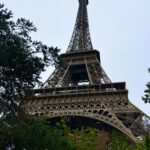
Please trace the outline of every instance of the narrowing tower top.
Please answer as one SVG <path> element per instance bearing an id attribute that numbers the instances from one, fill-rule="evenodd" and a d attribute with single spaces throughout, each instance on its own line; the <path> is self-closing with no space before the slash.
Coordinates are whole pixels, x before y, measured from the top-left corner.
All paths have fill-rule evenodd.
<path id="1" fill-rule="evenodd" d="M 71 40 L 67 50 L 67 52 L 74 52 L 85 51 L 89 51 L 93 50 L 92 42 L 91 41 L 89 29 L 88 16 L 87 10 L 88 0 L 79 0 L 79 7 L 77 16 L 75 25 Z"/>

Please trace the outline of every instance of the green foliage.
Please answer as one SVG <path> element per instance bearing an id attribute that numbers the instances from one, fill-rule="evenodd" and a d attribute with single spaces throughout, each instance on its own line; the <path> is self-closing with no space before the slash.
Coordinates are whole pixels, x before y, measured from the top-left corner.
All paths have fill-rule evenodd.
<path id="1" fill-rule="evenodd" d="M 145 103 L 150 103 L 150 83 L 149 81 L 146 85 L 147 89 L 143 92 L 145 93 L 144 97 L 142 97 L 142 98 Z M 150 69 L 148 70 L 149 72 L 150 74 Z"/>
<path id="2" fill-rule="evenodd" d="M 128 141 L 126 136 L 119 132 L 115 130 L 114 130 L 111 135 L 110 144 L 110 150 L 133 150 L 133 149 L 130 145 Z"/>
<path id="3" fill-rule="evenodd" d="M 93 128 L 83 128 L 79 130 L 77 129 L 72 131 L 68 136 L 69 140 L 70 138 L 71 140 L 75 145 L 77 149 L 78 150 L 96 150 L 96 139 L 98 134 L 98 130 Z"/>
<path id="4" fill-rule="evenodd" d="M 142 139 L 137 142 L 137 146 L 136 150 L 150 150 L 150 136 L 148 135 L 146 135 L 142 137 Z"/>
<path id="5" fill-rule="evenodd" d="M 14 124 L 13 126 L 9 126 L 9 125 L 4 123 L 4 120 L 0 125 L 0 148 L 1 150 L 5 149 L 9 147 L 15 147 L 12 149 L 19 150 L 25 149 L 30 150 L 75 150 L 75 146 L 73 146 L 73 144 L 65 139 L 63 135 L 63 130 L 57 129 L 59 128 L 51 127 L 50 125 L 46 125 L 40 120 L 35 118 L 33 119 L 27 121 L 29 122 L 23 122 L 20 124 Z"/>
<path id="6" fill-rule="evenodd" d="M 41 119 L 36 118 L 24 117 L 29 119 L 27 119 L 16 124 L 16 120 L 10 120 L 10 119 L 6 121 L 1 119 L 0 122 L 0 148 L 1 150 L 5 149 L 9 147 L 14 147 L 11 149 L 20 150 L 24 149 L 29 150 L 77 150 L 94 150 L 99 149 L 100 145 L 96 145 L 96 143 L 98 136 L 102 134 L 101 138 L 103 138 L 103 134 L 98 130 L 93 128 L 88 127 L 79 129 L 72 129 L 66 125 L 66 118 L 62 118 L 57 124 L 56 126 L 51 126 L 51 124 L 47 122 L 45 118 Z M 112 150 L 150 150 L 150 136 L 143 136 L 142 139 L 137 142 L 137 145 L 135 149 L 133 145 L 132 146 L 129 142 L 126 136 L 119 132 L 115 130 L 111 133 L 111 137 L 109 143 L 109 149 Z M 102 142 L 101 140 L 98 142 Z"/>
<path id="7" fill-rule="evenodd" d="M 29 90 L 40 84 L 40 74 L 44 70 L 46 66 L 55 64 L 59 61 L 57 60 L 59 49 L 57 48 L 49 47 L 37 41 L 33 41 L 30 35 L 31 32 L 36 32 L 36 28 L 31 21 L 23 19 L 24 18 L 19 19 L 15 22 L 11 20 L 13 16 L 11 12 L 6 9 L 4 9 L 4 5 L 0 4 L 0 114 L 3 113 L 3 116 L 9 114 L 7 113 L 17 116 L 17 112 L 21 101 L 26 93 L 25 91 Z"/>
<path id="8" fill-rule="evenodd" d="M 76 147 L 77 150 L 96 150 L 96 141 L 98 134 L 99 130 L 97 129 L 92 128 L 88 127 L 79 129 L 72 129 L 66 124 L 67 120 L 67 119 L 68 118 L 64 117 L 62 118 L 61 118 L 60 122 L 57 123 L 57 128 L 62 130 L 63 132 L 64 138 L 71 143 L 73 143 Z"/>

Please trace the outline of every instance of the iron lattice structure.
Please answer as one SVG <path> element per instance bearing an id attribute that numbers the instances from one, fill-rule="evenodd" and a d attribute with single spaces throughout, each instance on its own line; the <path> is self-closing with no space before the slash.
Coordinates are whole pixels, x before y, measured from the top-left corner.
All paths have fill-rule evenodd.
<path id="1" fill-rule="evenodd" d="M 77 16 L 75 25 L 71 40 L 67 50 L 67 52 L 71 52 L 84 51 L 89 51 L 93 50 L 93 48 L 90 36 L 89 28 L 88 17 L 87 10 L 88 0 L 79 0 L 79 7 Z"/>
<path id="2" fill-rule="evenodd" d="M 87 10 L 88 0 L 79 0 L 79 8 L 77 16 L 76 22 L 71 41 L 68 48 L 67 53 L 60 55 L 60 59 L 64 64 L 59 65 L 48 79 L 44 84 L 42 88 L 33 90 L 31 95 L 27 97 L 22 106 L 25 110 L 27 112 L 33 115 L 40 116 L 46 116 L 51 118 L 63 116 L 76 116 L 85 117 L 96 120 L 102 122 L 111 127 L 117 129 L 129 137 L 132 141 L 136 141 L 136 137 L 139 136 L 145 132 L 149 131 L 149 127 L 150 121 L 149 117 L 141 111 L 130 102 L 128 98 L 128 91 L 124 82 L 116 83 L 111 82 L 101 65 L 100 56 L 98 51 L 93 49 L 89 30 Z"/>

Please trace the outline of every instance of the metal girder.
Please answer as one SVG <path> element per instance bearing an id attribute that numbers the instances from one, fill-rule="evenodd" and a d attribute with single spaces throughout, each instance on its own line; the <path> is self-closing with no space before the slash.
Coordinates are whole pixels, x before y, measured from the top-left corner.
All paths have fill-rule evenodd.
<path id="1" fill-rule="evenodd" d="M 48 79 L 44 84 L 43 88 L 44 87 L 52 87 L 53 84 L 55 87 L 66 86 L 70 84 L 72 84 L 71 83 L 70 79 L 74 71 L 78 71 L 82 68 L 79 66 L 85 66 L 85 71 L 88 77 L 88 79 L 87 79 L 90 85 L 104 83 L 111 83 L 111 81 L 103 69 L 98 59 L 97 58 L 97 54 L 96 56 L 95 52 L 87 56 L 81 55 L 83 56 L 77 57 L 76 55 L 72 58 L 67 58 L 61 59 L 65 62 L 69 61 L 68 62 L 66 65 L 66 68 L 60 65 L 60 68 L 57 68 L 54 72 Z M 77 66 L 76 69 L 72 69 L 72 66 Z M 64 56 L 65 58 L 65 53 Z M 88 51 L 87 52 L 88 54 Z"/>
<path id="2" fill-rule="evenodd" d="M 111 81 L 101 66 L 99 52 L 93 49 L 89 31 L 88 17 L 87 12 L 87 8 L 88 0 L 79 0 L 79 8 L 78 12 L 75 26 L 71 40 L 66 54 L 62 54 L 60 57 L 63 63 L 65 61 L 65 66 L 60 64 L 44 84 L 42 88 L 31 91 L 32 95 L 25 98 L 22 105 L 23 109 L 28 113 L 33 115 L 42 116 L 46 116 L 51 118 L 55 117 L 68 116 L 81 116 L 98 120 L 107 124 L 119 130 L 126 135 L 133 141 L 136 142 L 136 136 L 141 135 L 142 131 L 150 132 L 150 118 L 132 104 L 128 99 L 128 92 L 125 88 L 125 83 L 112 83 Z M 81 80 L 90 82 L 89 84 L 80 86 L 78 84 Z"/>
<path id="3" fill-rule="evenodd" d="M 45 98 L 36 96 L 29 100 L 25 101 L 23 106 L 25 111 L 30 114 L 38 116 L 46 116 L 51 118 L 55 117 L 68 116 L 83 116 L 88 118 L 92 118 L 103 122 L 119 130 L 123 133 L 127 135 L 131 140 L 136 141 L 136 136 L 142 132 L 147 130 L 144 124 L 144 120 L 141 118 L 146 117 L 150 122 L 150 118 L 138 109 L 132 104 L 130 103 L 128 99 L 127 94 L 123 93 L 115 93 L 115 92 L 109 95 L 107 92 L 103 95 L 96 93 L 98 94 L 93 93 L 89 94 L 87 93 L 79 95 L 73 94 L 68 96 L 66 95 L 62 95 L 58 96 L 57 93 L 50 97 L 47 94 L 47 97 Z M 136 124 L 143 124 L 140 129 Z"/>
<path id="4" fill-rule="evenodd" d="M 67 50 L 67 52 L 71 52 L 84 51 L 89 51 L 93 50 L 93 48 L 90 36 L 89 25 L 88 20 L 87 7 L 88 1 L 86 0 L 79 0 L 79 7 L 77 16 L 75 25 L 71 40 Z"/>

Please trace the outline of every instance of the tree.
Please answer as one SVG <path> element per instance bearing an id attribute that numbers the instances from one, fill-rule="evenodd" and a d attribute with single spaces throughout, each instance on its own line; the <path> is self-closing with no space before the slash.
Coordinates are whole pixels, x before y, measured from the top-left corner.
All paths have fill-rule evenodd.
<path id="1" fill-rule="evenodd" d="M 143 136 L 141 140 L 138 141 L 136 150 L 150 150 L 150 136 L 148 135 L 144 135 L 146 136 Z"/>
<path id="2" fill-rule="evenodd" d="M 143 99 L 145 103 L 150 103 L 150 83 L 149 81 L 146 85 L 147 89 L 143 92 L 145 93 L 144 97 L 141 98 Z M 148 70 L 150 74 L 150 67 Z"/>
<path id="3" fill-rule="evenodd" d="M 111 135 L 110 144 L 109 142 L 110 146 L 110 150 L 133 150 L 134 148 L 130 146 L 130 145 L 126 136 L 125 136 L 121 133 L 115 130 L 114 129 Z"/>
<path id="4" fill-rule="evenodd" d="M 16 117 L 20 108 L 20 104 L 25 95 L 27 90 L 33 89 L 35 86 L 40 85 L 40 75 L 42 71 L 44 71 L 45 67 L 49 65 L 54 65 L 58 62 L 58 58 L 57 60 L 59 49 L 57 48 L 49 47 L 37 41 L 33 41 L 30 35 L 31 32 L 36 32 L 37 30 L 31 21 L 24 19 L 23 18 L 19 19 L 15 22 L 11 20 L 13 16 L 11 11 L 4 8 L 4 5 L 0 4 L 0 115 L 6 116 L 10 114 Z"/>
<path id="5" fill-rule="evenodd" d="M 98 130 L 93 128 L 87 127 L 89 128 L 82 128 L 79 130 L 80 129 L 75 129 L 70 132 L 67 137 L 69 141 L 70 139 L 72 143 L 76 146 L 77 150 L 96 150 L 96 141 L 98 134 Z"/>
<path id="6" fill-rule="evenodd" d="M 8 126 L 8 124 L 4 123 L 0 123 L 0 148 L 1 150 L 6 149 L 24 150 L 22 149 L 30 150 L 75 150 L 75 146 L 70 142 L 64 138 L 63 134 L 63 130 L 59 129 L 55 127 L 51 127 L 50 125 L 45 125 L 47 124 L 43 123 L 43 120 L 36 118 L 32 118 L 28 119 L 28 122 L 23 122 L 19 124 L 16 124 L 15 121 L 13 126 Z"/>
<path id="7" fill-rule="evenodd" d="M 86 127 L 76 128 L 71 128 L 67 123 L 69 119 L 70 118 L 65 117 L 61 117 L 59 121 L 58 119 L 56 124 L 53 124 L 58 128 L 56 129 L 61 129 L 63 133 L 64 134 L 62 134 L 65 139 L 70 143 L 74 143 L 72 144 L 75 145 L 76 149 L 79 150 L 94 150 L 98 149 L 96 147 L 96 145 L 97 147 L 96 142 L 99 132 L 99 130 L 95 128 Z"/>

